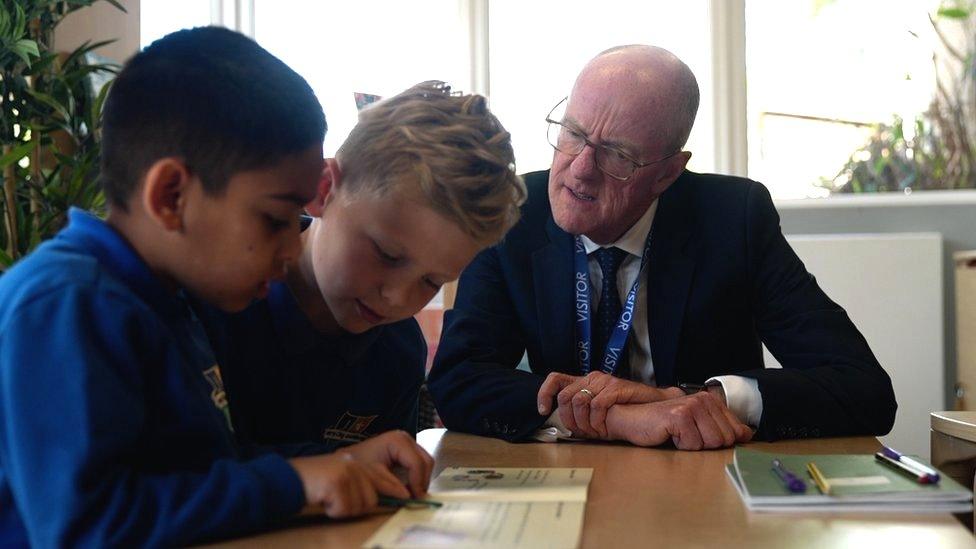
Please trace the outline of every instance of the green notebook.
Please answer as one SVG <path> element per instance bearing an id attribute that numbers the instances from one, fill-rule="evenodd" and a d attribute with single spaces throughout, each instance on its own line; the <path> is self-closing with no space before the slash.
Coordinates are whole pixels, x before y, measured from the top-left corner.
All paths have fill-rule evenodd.
<path id="1" fill-rule="evenodd" d="M 727 472 L 747 507 L 756 510 L 812 511 L 837 511 L 841 510 L 862 511 L 963 512 L 972 511 L 972 492 L 944 474 L 938 484 L 920 484 L 899 472 L 876 461 L 874 455 L 791 455 L 767 453 L 743 448 L 735 448 L 733 463 L 727 466 Z M 772 459 L 779 459 L 784 467 L 807 483 L 806 492 L 791 493 L 772 469 Z M 831 495 L 822 495 L 807 472 L 806 464 L 814 462 L 831 486 Z"/>

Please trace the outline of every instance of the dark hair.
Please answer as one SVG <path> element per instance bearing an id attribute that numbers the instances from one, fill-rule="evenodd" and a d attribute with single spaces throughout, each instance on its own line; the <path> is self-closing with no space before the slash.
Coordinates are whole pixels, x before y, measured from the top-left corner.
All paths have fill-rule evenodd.
<path id="1" fill-rule="evenodd" d="M 327 128 L 323 111 L 311 88 L 303 78 L 252 40 L 238 33 L 220 27 L 202 27 L 175 32 L 156 41 L 128 61 L 112 85 L 103 113 L 101 184 L 110 203 L 124 210 L 131 194 L 152 164 L 161 158 L 172 156 L 182 158 L 192 173 L 199 177 L 206 192 L 214 196 L 222 193 L 233 174 L 273 166 L 289 155 L 322 143 Z"/>

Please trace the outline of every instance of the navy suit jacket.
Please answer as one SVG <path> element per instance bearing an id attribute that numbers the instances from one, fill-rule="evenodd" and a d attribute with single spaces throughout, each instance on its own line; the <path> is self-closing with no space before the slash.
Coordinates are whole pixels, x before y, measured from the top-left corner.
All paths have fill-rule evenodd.
<path id="1" fill-rule="evenodd" d="M 654 221 L 650 256 L 645 267 L 649 337 L 657 385 L 671 386 L 681 382 L 701 383 L 711 376 L 733 374 L 756 379 L 763 399 L 763 413 L 756 437 L 767 439 L 888 433 L 893 423 L 897 405 L 889 378 L 844 310 L 827 297 L 784 238 L 770 195 L 763 185 L 747 179 L 684 172 L 661 197 Z M 461 275 L 455 306 L 446 313 L 444 331 L 427 384 L 443 422 L 451 429 L 514 440 L 527 438 L 546 421 L 536 410 L 536 395 L 546 375 L 554 371 L 580 375 L 575 356 L 573 237 L 554 224 L 547 192 L 547 171 L 525 175 L 529 196 L 520 221 L 499 244 L 480 253 Z M 764 369 L 761 343 L 765 343 L 785 369 Z M 531 372 L 515 369 L 527 351 Z"/>

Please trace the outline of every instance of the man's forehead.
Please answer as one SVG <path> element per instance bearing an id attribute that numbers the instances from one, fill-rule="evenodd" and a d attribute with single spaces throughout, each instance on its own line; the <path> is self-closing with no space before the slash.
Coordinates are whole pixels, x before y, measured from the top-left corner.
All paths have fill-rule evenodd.
<path id="1" fill-rule="evenodd" d="M 624 94 L 614 91 L 612 86 L 596 86 L 584 88 L 577 87 L 569 98 L 564 119 L 575 124 L 588 133 L 597 131 L 601 140 L 633 145 L 638 148 L 644 148 L 654 145 L 653 132 L 651 128 L 655 127 L 653 102 L 646 99 L 642 101 L 632 94 Z"/>
<path id="2" fill-rule="evenodd" d="M 618 111 L 637 112 L 647 108 L 650 104 L 657 103 L 656 99 L 666 93 L 667 82 L 661 78 L 638 71 L 633 72 L 607 69 L 602 70 L 588 69 L 576 81 L 570 96 L 570 103 L 581 102 L 596 106 L 612 106 Z"/>

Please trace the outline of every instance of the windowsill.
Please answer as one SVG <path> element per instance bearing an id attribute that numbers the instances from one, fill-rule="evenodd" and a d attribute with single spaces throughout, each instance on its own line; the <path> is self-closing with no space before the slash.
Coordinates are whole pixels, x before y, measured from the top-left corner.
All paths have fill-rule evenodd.
<path id="1" fill-rule="evenodd" d="M 778 210 L 793 209 L 843 208 L 917 206 L 964 205 L 976 205 L 976 190 L 967 189 L 965 190 L 942 190 L 916 191 L 909 195 L 894 192 L 886 193 L 868 193 L 835 195 L 825 198 L 791 199 L 773 200 Z"/>

